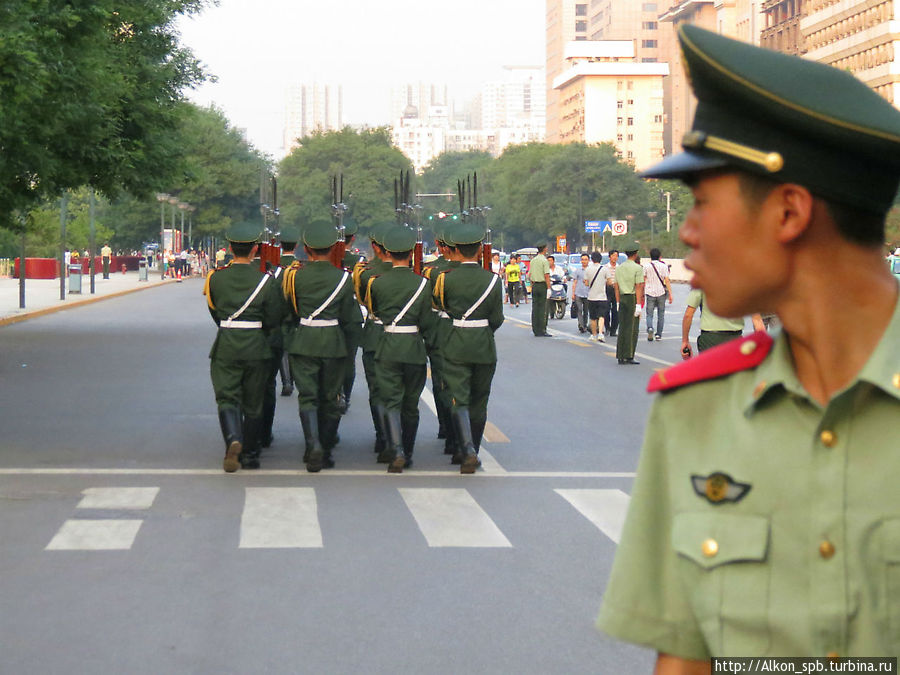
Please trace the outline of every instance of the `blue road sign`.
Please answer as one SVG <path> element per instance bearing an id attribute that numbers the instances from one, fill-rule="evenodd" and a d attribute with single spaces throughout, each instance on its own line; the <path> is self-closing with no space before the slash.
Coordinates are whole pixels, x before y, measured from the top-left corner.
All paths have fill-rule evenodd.
<path id="1" fill-rule="evenodd" d="M 612 229 L 612 221 L 585 221 L 585 232 L 589 233 L 604 232 Z"/>

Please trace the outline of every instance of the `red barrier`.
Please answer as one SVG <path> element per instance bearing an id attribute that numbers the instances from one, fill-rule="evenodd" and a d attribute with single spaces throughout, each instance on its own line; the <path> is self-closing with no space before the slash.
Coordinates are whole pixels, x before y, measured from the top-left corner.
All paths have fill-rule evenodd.
<path id="1" fill-rule="evenodd" d="M 59 277 L 59 269 L 58 260 L 54 258 L 25 258 L 25 279 L 53 279 Z M 14 274 L 15 278 L 19 278 L 19 269 L 20 259 L 16 257 L 14 267 Z"/>

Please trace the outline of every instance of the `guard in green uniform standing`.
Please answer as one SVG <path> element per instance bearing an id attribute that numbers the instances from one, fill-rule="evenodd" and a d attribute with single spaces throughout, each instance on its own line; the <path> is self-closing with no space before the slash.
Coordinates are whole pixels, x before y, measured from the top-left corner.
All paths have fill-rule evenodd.
<path id="1" fill-rule="evenodd" d="M 547 330 L 547 296 L 549 288 L 549 262 L 545 256 L 546 244 L 537 245 L 538 254 L 530 261 L 528 274 L 531 281 L 532 295 L 532 329 L 535 337 L 551 337 Z"/>
<path id="2" fill-rule="evenodd" d="M 301 237 L 301 228 L 296 225 L 282 225 L 280 234 L 281 250 L 279 265 L 284 270 L 290 267 L 299 267 L 302 263 L 295 257 L 295 251 Z M 281 396 L 288 397 L 292 395 L 294 388 L 290 368 L 289 356 L 286 351 L 282 348 L 282 357 L 279 365 L 279 369 L 282 385 Z M 287 312 L 287 316 L 282 328 L 283 344 L 289 344 L 290 335 L 296 327 L 295 322 L 290 312 Z"/>
<path id="3" fill-rule="evenodd" d="M 383 328 L 375 353 L 375 368 L 380 397 L 385 409 L 386 452 L 394 452 L 387 471 L 397 473 L 411 465 L 419 422 L 418 402 L 426 382 L 426 344 L 435 321 L 431 309 L 431 287 L 428 279 L 415 273 L 410 266 L 417 233 L 405 226 L 396 225 L 385 232 L 383 243 L 391 258 L 392 268 L 375 278 L 368 291 L 368 306 L 371 314 L 381 320 Z"/>
<path id="4" fill-rule="evenodd" d="M 636 242 L 632 242 L 622 247 L 628 259 L 616 266 L 615 277 L 615 291 L 620 323 L 618 333 L 616 355 L 619 364 L 627 364 L 636 365 L 640 363 L 634 359 L 639 329 L 639 318 L 642 312 L 644 285 L 644 275 L 643 268 L 637 263 L 639 246 Z"/>
<path id="5" fill-rule="evenodd" d="M 283 291 L 299 324 L 287 347 L 290 358 L 292 374 L 297 388 L 299 413 L 305 442 L 304 460 L 308 471 L 313 473 L 334 466 L 332 450 L 338 441 L 337 433 L 341 415 L 338 406 L 338 395 L 341 391 L 348 352 L 347 341 L 357 339 L 362 323 L 362 314 L 354 297 L 349 273 L 331 265 L 329 257 L 338 237 L 338 231 L 330 221 L 321 220 L 308 223 L 303 234 L 304 249 L 310 261 L 300 267 L 290 267 L 284 274 Z"/>
<path id="6" fill-rule="evenodd" d="M 348 358 L 342 391 L 339 397 L 339 404 L 342 414 L 346 414 L 350 404 L 350 399 L 356 375 L 356 355 L 359 347 L 358 343 L 348 343 Z M 366 262 L 365 256 L 351 251 L 351 246 L 358 231 L 358 225 L 353 219 L 345 218 L 343 222 L 346 248 L 342 264 L 343 268 L 352 274 L 358 264 Z"/>
<path id="7" fill-rule="evenodd" d="M 259 468 L 259 447 L 262 430 L 264 389 L 269 372 L 272 353 L 266 334 L 279 329 L 282 318 L 282 304 L 279 297 L 277 284 L 269 274 L 261 272 L 252 262 L 257 249 L 259 227 L 249 222 L 232 226 L 226 236 L 230 243 L 233 259 L 229 266 L 209 272 L 204 289 L 210 314 L 219 328 L 210 353 L 210 372 L 217 403 L 220 425 L 226 447 L 223 469 L 227 472 L 234 472 L 240 467 Z"/>
<path id="8" fill-rule="evenodd" d="M 682 139 L 683 150 L 643 173 L 648 177 L 684 180 L 696 200 L 679 228 L 679 237 L 691 250 L 684 263 L 694 273 L 690 284 L 704 291 L 704 304 L 720 316 L 735 317 L 773 311 L 784 327 L 772 335 L 762 331 L 724 343 L 654 375 L 648 388 L 655 395 L 628 510 L 598 624 L 612 636 L 651 647 L 657 654 L 656 674 L 710 673 L 710 657 L 820 657 L 822 661 L 803 663 L 823 671 L 860 670 L 861 662 L 834 662 L 841 657 L 897 657 L 900 653 L 900 499 L 896 429 L 900 423 L 900 287 L 882 261 L 886 214 L 893 207 L 900 182 L 900 111 L 845 70 L 742 43 L 685 23 L 677 29 L 684 61 L 698 102 L 692 130 Z M 852 313 L 836 311 L 835 298 Z"/>
<path id="9" fill-rule="evenodd" d="M 444 455 L 457 456 L 456 434 L 450 415 L 451 410 L 450 395 L 443 377 L 444 369 L 443 356 L 440 349 L 441 336 L 450 324 L 448 315 L 440 309 L 432 301 L 432 312 L 435 317 L 435 326 L 431 333 L 431 339 L 426 341 L 426 349 L 430 365 L 432 388 L 438 422 L 438 438 L 445 440 Z M 454 265 L 451 259 L 453 254 L 451 248 L 446 243 L 444 234 L 445 226 L 435 226 L 435 241 L 439 256 L 423 267 L 423 273 L 433 284 L 439 274 L 459 265 L 458 260 Z"/>
<path id="10" fill-rule="evenodd" d="M 497 359 L 494 333 L 503 323 L 503 294 L 499 276 L 482 268 L 479 262 L 485 231 L 476 223 L 461 223 L 444 235 L 455 248 L 460 258 L 459 267 L 439 274 L 435 282 L 434 295 L 438 307 L 449 315 L 450 326 L 441 337 L 441 351 L 444 357 L 444 376 L 451 398 L 451 414 L 458 437 L 460 472 L 466 474 L 472 474 L 480 464 L 478 453 L 487 420 L 487 406 Z"/>
<path id="11" fill-rule="evenodd" d="M 363 329 L 360 345 L 362 349 L 362 358 L 369 394 L 369 404 L 375 432 L 374 450 L 378 455 L 378 461 L 382 463 L 390 462 L 393 458 L 386 453 L 384 407 L 378 391 L 378 384 L 375 372 L 375 351 L 384 325 L 375 317 L 368 313 Z M 383 234 L 392 224 L 374 226 L 370 232 L 370 241 L 375 256 L 372 261 L 360 262 L 355 266 L 353 274 L 354 288 L 358 302 L 367 307 L 369 284 L 379 275 L 392 267 L 388 254 L 382 246 Z"/>

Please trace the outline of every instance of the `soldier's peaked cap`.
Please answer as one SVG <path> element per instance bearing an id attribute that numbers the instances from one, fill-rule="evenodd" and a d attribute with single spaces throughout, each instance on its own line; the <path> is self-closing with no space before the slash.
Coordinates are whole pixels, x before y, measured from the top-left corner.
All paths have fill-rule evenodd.
<path id="1" fill-rule="evenodd" d="M 444 231 L 444 241 L 454 246 L 479 243 L 483 241 L 486 235 L 485 229 L 476 223 L 470 222 L 461 222 L 453 225 Z"/>
<path id="2" fill-rule="evenodd" d="M 348 216 L 345 216 L 342 222 L 344 229 L 344 236 L 352 236 L 358 234 L 359 227 L 356 221 L 352 218 Z"/>
<path id="3" fill-rule="evenodd" d="M 286 224 L 281 226 L 280 237 L 279 236 L 281 242 L 294 243 L 294 244 L 300 241 L 301 235 L 301 229 L 298 225 Z"/>
<path id="4" fill-rule="evenodd" d="M 402 253 L 412 250 L 416 244 L 416 233 L 410 228 L 399 224 L 390 228 L 385 232 L 383 245 L 386 250 L 392 253 Z"/>
<path id="5" fill-rule="evenodd" d="M 236 243 L 254 243 L 258 242 L 260 236 L 261 230 L 259 225 L 251 222 L 239 222 L 231 225 L 226 234 L 226 238 L 229 242 Z"/>
<path id="6" fill-rule="evenodd" d="M 338 241 L 338 233 L 337 229 L 332 221 L 323 219 L 310 222 L 305 228 L 303 234 L 303 243 L 311 249 L 322 249 L 329 248 Z"/>
<path id="7" fill-rule="evenodd" d="M 685 152 L 671 156 L 641 174 L 649 178 L 683 178 L 708 169 L 735 167 L 779 181 L 800 184 L 821 197 L 876 213 L 885 213 L 892 204 L 900 182 L 900 111 L 851 74 L 831 66 L 746 44 L 690 25 L 682 25 L 678 31 L 684 65 L 698 102 L 692 128 L 681 141 Z"/>

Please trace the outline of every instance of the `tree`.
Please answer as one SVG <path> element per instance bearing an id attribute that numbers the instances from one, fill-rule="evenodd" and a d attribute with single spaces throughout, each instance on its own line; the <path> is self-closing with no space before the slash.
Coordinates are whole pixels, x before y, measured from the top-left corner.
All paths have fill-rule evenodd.
<path id="1" fill-rule="evenodd" d="M 3 22 L 0 28 L 0 226 L 17 227 L 16 210 L 23 213 L 45 199 L 57 197 L 62 191 L 88 185 L 112 197 L 124 188 L 138 194 L 150 192 L 176 170 L 178 159 L 172 136 L 178 124 L 182 90 L 202 80 L 202 73 L 191 53 L 178 45 L 173 18 L 200 10 L 204 0 L 97 0 L 74 2 L 63 0 L 32 0 L 3 3 Z"/>
<path id="2" fill-rule="evenodd" d="M 330 218 L 332 176 L 343 175 L 345 188 L 344 201 L 349 205 L 349 214 L 358 224 L 363 235 L 375 224 L 394 220 L 393 180 L 399 177 L 400 171 L 411 171 L 411 163 L 392 143 L 389 129 L 383 127 L 358 131 L 346 127 L 340 131 L 318 131 L 301 139 L 301 145 L 281 161 L 278 171 L 279 205 L 282 221 L 303 225 L 313 219 Z M 410 193 L 416 192 L 413 184 Z"/>

